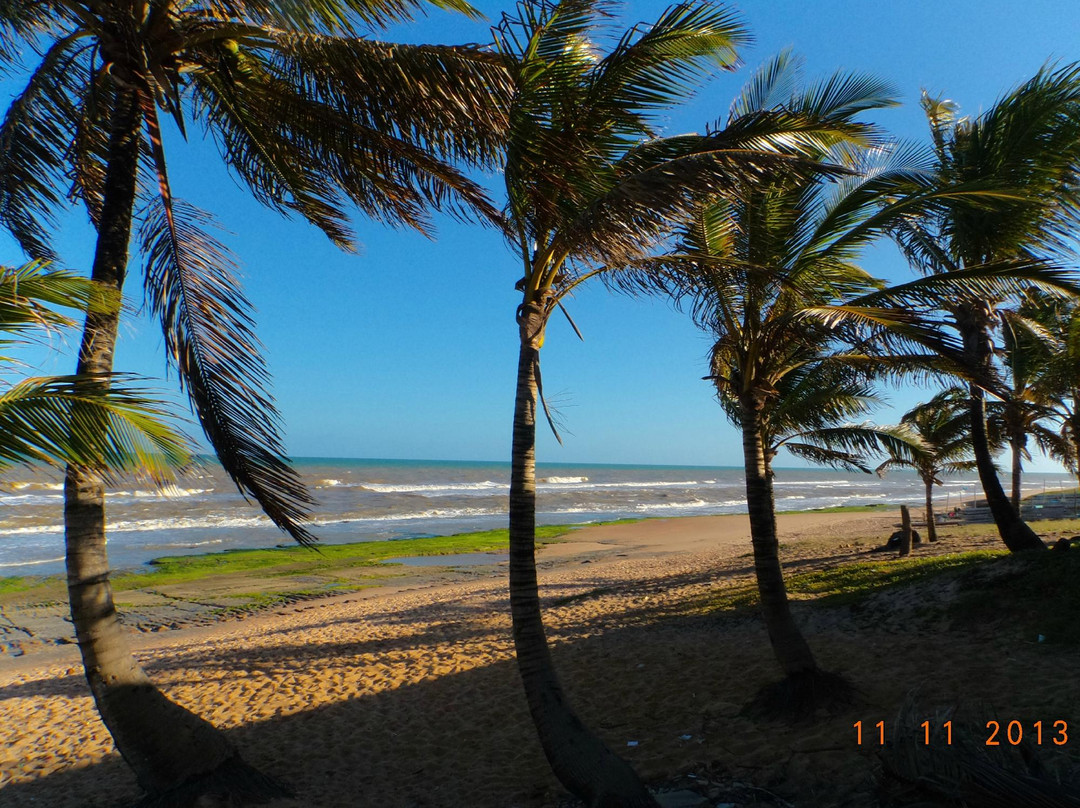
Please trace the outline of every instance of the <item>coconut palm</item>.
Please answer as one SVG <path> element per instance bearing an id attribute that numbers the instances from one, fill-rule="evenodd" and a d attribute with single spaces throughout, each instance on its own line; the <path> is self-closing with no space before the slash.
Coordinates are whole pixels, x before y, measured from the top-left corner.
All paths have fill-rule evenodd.
<path id="1" fill-rule="evenodd" d="M 207 231 L 207 215 L 173 198 L 162 137 L 164 119 L 182 135 L 198 124 L 216 141 L 226 164 L 260 201 L 282 213 L 298 213 L 340 245 L 349 248 L 348 205 L 392 223 L 429 230 L 425 209 L 434 206 L 463 214 L 473 206 L 492 214 L 481 190 L 444 159 L 494 160 L 504 124 L 491 98 L 503 91 L 505 72 L 496 58 L 471 48 L 390 45 L 359 35 L 409 17 L 424 6 L 419 0 L 324 0 L 318 3 L 162 0 L 47 0 L 0 5 L 0 45 L 9 56 L 22 47 L 41 56 L 0 126 L 0 219 L 32 257 L 49 257 L 54 211 L 70 197 L 82 202 L 98 232 L 91 278 L 116 295 L 123 287 L 134 229 L 143 264 L 147 306 L 161 319 L 167 354 L 220 461 L 245 496 L 256 501 L 276 525 L 304 544 L 314 540 L 304 524 L 311 498 L 286 460 L 250 313 L 227 250 Z M 69 591 L 73 619 L 92 694 L 118 748 L 146 792 L 180 803 L 208 790 L 222 790 L 236 798 L 268 796 L 281 791 L 241 762 L 232 744 L 209 724 L 164 698 L 129 654 L 108 586 L 103 480 L 95 469 L 72 464 L 65 480 L 65 517 Z M 85 322 L 76 374 L 99 385 L 111 372 L 119 317 L 116 311 L 90 311 Z M 469 11 L 463 0 L 433 0 L 437 5 Z"/>
<path id="2" fill-rule="evenodd" d="M 1034 299 L 1035 305 L 1026 313 L 1052 338 L 1039 340 L 1039 354 L 1038 369 L 1028 387 L 1042 404 L 1050 407 L 1053 419 L 1060 427 L 1052 433 L 1060 439 L 1039 447 L 1049 456 L 1062 462 L 1072 474 L 1080 479 L 1080 464 L 1076 461 L 1080 454 L 1080 339 L 1080 304 L 1076 299 L 1044 298 Z"/>
<path id="3" fill-rule="evenodd" d="M 812 348 L 805 362 L 778 380 L 775 401 L 763 426 L 763 439 L 768 476 L 775 477 L 773 462 L 782 448 L 799 458 L 815 464 L 851 471 L 871 473 L 870 459 L 884 451 L 900 457 L 908 457 L 922 449 L 922 440 L 905 425 L 880 425 L 867 421 L 855 422 L 851 419 L 866 416 L 874 408 L 883 404 L 876 378 L 885 368 L 872 365 L 855 354 L 835 351 L 836 345 L 825 343 Z M 737 426 L 742 408 L 723 390 L 718 390 L 718 397 L 729 419 Z"/>
<path id="4" fill-rule="evenodd" d="M 928 542 L 936 542 L 937 538 L 933 500 L 933 485 L 943 485 L 941 476 L 975 470 L 970 437 L 970 419 L 968 411 L 966 389 L 953 387 L 939 393 L 930 400 L 911 409 L 902 418 L 902 423 L 910 425 L 924 443 L 922 451 L 894 455 L 877 467 L 878 474 L 883 475 L 890 469 L 896 467 L 912 468 L 919 474 L 924 486 Z"/>
<path id="5" fill-rule="evenodd" d="M 999 432 L 1008 444 L 1011 455 L 1011 505 L 1020 514 L 1023 461 L 1032 459 L 1028 445 L 1031 439 L 1041 451 L 1053 457 L 1068 455 L 1067 440 L 1054 422 L 1057 415 L 1054 405 L 1055 394 L 1040 383 L 1053 352 L 1060 344 L 1060 340 L 1032 317 L 1034 302 L 1015 309 L 1001 310 L 1001 340 L 1000 359 L 1007 377 L 1000 400 L 987 401 L 988 430 Z"/>
<path id="6" fill-rule="evenodd" d="M 703 1 L 668 8 L 652 26 L 631 28 L 605 54 L 595 38 L 603 33 L 610 5 L 600 0 L 566 0 L 560 3 L 523 3 L 495 29 L 497 48 L 514 63 L 514 88 L 510 103 L 505 176 L 508 241 L 523 270 L 516 287 L 522 296 L 517 312 L 519 355 L 514 413 L 510 497 L 510 585 L 515 649 L 530 711 L 549 762 L 562 784 L 590 805 L 640 806 L 654 803 L 631 770 L 582 724 L 568 703 L 549 655 L 539 603 L 535 556 L 535 432 L 538 409 L 545 409 L 538 361 L 549 319 L 573 290 L 587 279 L 630 267 L 659 244 L 674 218 L 686 215 L 701 196 L 728 188 L 738 179 L 781 165 L 802 165 L 801 145 L 837 136 L 809 117 L 783 111 L 739 119 L 737 125 L 703 135 L 655 138 L 656 113 L 688 95 L 711 69 L 734 65 L 736 48 L 746 40 L 746 33 L 731 12 Z"/>
<path id="7" fill-rule="evenodd" d="M 821 670 L 790 612 L 778 554 L 771 462 L 779 436 L 799 433 L 800 399 L 810 402 L 808 370 L 819 368 L 839 386 L 815 388 L 825 400 L 836 393 L 835 407 L 842 401 L 843 364 L 868 368 L 879 360 L 868 352 L 864 329 L 834 305 L 879 289 L 881 284 L 856 266 L 860 250 L 878 235 L 900 208 L 879 209 L 882 201 L 919 182 L 918 159 L 913 151 L 886 148 L 874 128 L 855 122 L 860 112 L 892 103 L 889 86 L 872 78 L 838 74 L 808 89 L 801 89 L 798 62 L 785 53 L 764 67 L 732 108 L 732 124 L 777 106 L 832 122 L 845 134 L 817 153 L 818 160 L 844 165 L 851 175 L 834 184 L 824 174 L 798 175 L 780 170 L 742 182 L 697 211 L 683 228 L 676 248 L 667 255 L 639 262 L 641 285 L 657 284 L 675 297 L 713 339 L 710 377 L 729 417 L 742 431 L 747 503 L 760 599 L 770 640 L 786 679 L 763 695 L 763 707 L 797 711 L 847 694 L 845 682 Z M 822 446 L 793 442 L 795 451 L 840 463 L 842 454 L 828 456 Z M 870 446 L 866 432 L 847 447 L 860 451 Z M 785 393 L 792 395 L 790 413 L 785 413 Z M 828 411 L 821 422 L 810 426 L 829 427 Z M 891 316 L 878 312 L 871 317 L 883 322 Z M 818 316 L 829 308 L 830 319 Z"/>
<path id="8" fill-rule="evenodd" d="M 1058 68 L 1046 67 L 976 118 L 958 118 L 956 106 L 949 101 L 922 96 L 936 156 L 935 174 L 940 187 L 963 183 L 983 183 L 1001 190 L 1001 197 L 993 204 L 971 205 L 958 199 L 896 229 L 897 240 L 913 265 L 926 274 L 1022 265 L 1038 270 L 1071 251 L 1071 234 L 1080 210 L 1080 68 L 1074 64 Z M 971 383 L 969 404 L 974 454 L 983 491 L 1002 539 L 1011 551 L 1044 548 L 1044 543 L 1021 518 L 1005 494 L 995 470 L 986 430 L 985 386 L 994 387 L 992 330 L 1005 297 L 959 293 L 941 305 L 948 323 L 964 340 L 964 366 L 970 378 L 983 379 L 983 385 Z"/>
<path id="9" fill-rule="evenodd" d="M 118 472 L 143 472 L 162 480 L 191 459 L 184 438 L 160 420 L 167 411 L 133 390 L 113 383 L 109 387 L 81 384 L 75 377 L 36 377 L 23 379 L 0 392 L 0 469 L 16 464 L 86 465 Z M 100 298 L 90 281 L 67 270 L 50 268 L 36 261 L 17 268 L 0 267 L 0 332 L 19 339 L 0 339 L 0 351 L 39 333 L 73 325 L 69 317 L 57 311 L 56 307 L 83 309 L 113 305 L 118 302 Z M 11 356 L 0 356 L 0 363 L 15 365 Z"/>

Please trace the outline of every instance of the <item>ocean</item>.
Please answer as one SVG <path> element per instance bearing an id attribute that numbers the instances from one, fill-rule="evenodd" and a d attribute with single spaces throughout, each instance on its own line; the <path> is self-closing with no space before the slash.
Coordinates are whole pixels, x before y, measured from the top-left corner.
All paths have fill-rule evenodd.
<path id="1" fill-rule="evenodd" d="M 313 532 L 325 543 L 392 540 L 506 527 L 509 463 L 317 458 L 300 458 L 294 464 L 319 502 L 312 515 Z M 164 491 L 134 480 L 111 488 L 107 501 L 110 561 L 114 569 L 135 567 L 157 557 L 244 548 L 270 547 L 292 541 L 242 497 L 218 465 L 208 462 Z M 746 512 L 742 470 L 722 467 L 537 464 L 539 524 L 585 523 L 631 517 L 671 517 Z M 20 468 L 0 476 L 0 576 L 55 574 L 63 571 L 62 485 L 58 474 Z M 885 477 L 806 468 L 776 470 L 776 503 L 779 511 L 878 503 L 922 505 L 923 487 L 914 472 L 894 472 Z M 947 478 L 934 497 L 942 509 L 973 498 L 980 491 L 974 477 Z M 1074 485 L 1063 473 L 1025 475 L 1025 494 Z"/>

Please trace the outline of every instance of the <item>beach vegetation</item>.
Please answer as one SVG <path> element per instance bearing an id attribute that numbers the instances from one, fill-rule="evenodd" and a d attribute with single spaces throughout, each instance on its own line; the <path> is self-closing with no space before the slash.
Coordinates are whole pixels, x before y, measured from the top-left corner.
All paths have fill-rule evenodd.
<path id="1" fill-rule="evenodd" d="M 1080 645 L 1080 623 L 1074 618 L 1080 608 L 1080 553 L 1044 554 L 1016 557 L 1004 549 L 974 551 L 908 558 L 892 558 L 836 564 L 826 568 L 789 575 L 786 586 L 792 598 L 806 608 L 820 609 L 848 608 L 858 610 L 871 607 L 887 620 L 893 593 L 912 592 L 916 597 L 906 599 L 906 608 L 923 621 L 948 620 L 956 630 L 976 629 L 991 632 L 999 639 L 1067 645 Z M 753 583 L 734 583 L 685 604 L 690 612 L 741 618 L 758 613 L 759 595 Z"/>
<path id="2" fill-rule="evenodd" d="M 1004 491 L 993 462 L 993 449 L 987 433 L 986 395 L 1009 400 L 997 373 L 993 335 L 1007 303 L 1026 288 L 1050 295 L 1076 294 L 1075 275 L 1063 269 L 1060 261 L 1075 253 L 1075 231 L 1080 215 L 1080 64 L 1046 67 L 977 117 L 961 117 L 954 102 L 923 93 L 922 104 L 929 126 L 935 161 L 930 175 L 940 189 L 963 184 L 982 186 L 988 193 L 977 206 L 958 196 L 900 222 L 892 234 L 913 267 L 928 279 L 977 273 L 1026 281 L 1019 287 L 993 289 L 980 284 L 939 299 L 936 305 L 944 329 L 955 333 L 962 343 L 960 355 L 953 357 L 968 384 L 972 449 L 983 491 L 1004 544 L 1011 550 L 1044 549 L 1043 541 L 1022 519 Z"/>
<path id="3" fill-rule="evenodd" d="M 509 534 L 507 528 L 437 537 L 320 545 L 318 554 L 302 547 L 281 547 L 256 550 L 237 550 L 189 556 L 171 556 L 154 559 L 150 563 L 152 570 L 123 573 L 116 577 L 116 588 L 121 589 L 201 578 L 205 576 L 258 569 L 272 572 L 279 569 L 287 573 L 329 571 L 349 565 L 375 565 L 392 558 L 506 551 L 509 546 Z M 572 526 L 539 526 L 537 530 L 537 542 L 542 545 L 558 540 L 572 530 Z"/>
<path id="4" fill-rule="evenodd" d="M 40 576 L 9 576 L 0 578 L 0 595 L 25 591 L 39 585 L 44 578 Z"/>
<path id="5" fill-rule="evenodd" d="M 0 123 L 0 220 L 31 258 L 51 259 L 58 211 L 73 200 L 83 206 L 97 232 L 91 278 L 104 293 L 120 299 L 133 240 L 141 261 L 146 308 L 161 321 L 166 354 L 218 459 L 244 496 L 256 501 L 275 524 L 302 544 L 315 541 L 304 520 L 313 501 L 286 457 L 250 308 L 237 279 L 235 260 L 214 234 L 210 215 L 177 198 L 166 164 L 165 131 L 184 137 L 196 125 L 218 144 L 223 161 L 255 198 L 280 213 L 299 215 L 344 249 L 353 246 L 347 216 L 352 207 L 387 222 L 430 232 L 429 208 L 490 218 L 495 215 L 481 188 L 447 160 L 494 166 L 505 125 L 496 103 L 507 82 L 500 60 L 476 48 L 390 45 L 367 36 L 390 24 L 408 20 L 428 5 L 420 0 L 389 2 L 97 2 L 50 0 L 38 3 L 7 3 L 0 10 L 0 55 L 11 64 L 36 55 L 37 62 L 8 66 L 29 76 Z M 72 615 L 92 694 L 118 749 L 153 804 L 190 805 L 205 791 L 233 800 L 270 798 L 288 791 L 243 763 L 229 738 L 161 694 L 127 650 L 109 590 L 103 479 L 98 467 L 69 465 L 64 489 L 69 591 Z M 79 396 L 110 381 L 120 310 L 92 310 L 84 323 L 74 390 Z M 474 14 L 464 0 L 431 0 L 437 6 Z"/>
<path id="6" fill-rule="evenodd" d="M 792 600 L 816 604 L 825 607 L 856 605 L 890 587 L 905 586 L 928 580 L 940 574 L 964 569 L 1004 555 L 1006 551 L 972 551 L 943 555 L 902 558 L 889 558 L 840 564 L 823 569 L 789 575 L 786 582 L 788 592 Z M 699 604 L 706 612 L 757 609 L 760 601 L 756 585 L 749 583 L 727 587 L 706 595 Z"/>

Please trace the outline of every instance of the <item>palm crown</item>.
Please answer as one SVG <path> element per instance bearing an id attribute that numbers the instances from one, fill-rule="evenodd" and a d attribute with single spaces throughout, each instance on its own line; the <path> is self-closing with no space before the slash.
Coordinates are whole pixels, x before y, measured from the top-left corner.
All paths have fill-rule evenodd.
<path id="1" fill-rule="evenodd" d="M 217 455 L 242 492 L 256 499 L 277 525 L 305 543 L 312 538 L 301 523 L 311 499 L 285 460 L 275 408 L 265 388 L 268 376 L 230 254 L 208 230 L 208 215 L 174 198 L 162 138 L 162 117 L 173 120 L 181 133 L 199 124 L 216 140 L 226 164 L 262 203 L 285 213 L 297 212 L 341 246 L 352 246 L 347 206 L 388 221 L 428 230 L 427 208 L 496 215 L 477 185 L 444 161 L 465 158 L 488 165 L 495 163 L 505 120 L 491 100 L 506 88 L 501 60 L 476 48 L 389 45 L 358 36 L 359 31 L 409 17 L 421 8 L 420 2 L 180 2 L 176 0 L 131 0 L 109 3 L 51 0 L 40 3 L 4 3 L 0 9 L 0 42 L 10 54 L 23 42 L 45 49 L 0 127 L 0 219 L 32 257 L 50 257 L 55 211 L 70 198 L 82 201 L 99 231 L 99 248 L 111 242 L 111 285 L 122 286 L 131 210 L 142 210 L 137 242 L 145 262 L 145 293 L 150 309 L 161 318 L 167 353 Z M 436 4 L 468 11 L 461 0 L 438 0 Z"/>

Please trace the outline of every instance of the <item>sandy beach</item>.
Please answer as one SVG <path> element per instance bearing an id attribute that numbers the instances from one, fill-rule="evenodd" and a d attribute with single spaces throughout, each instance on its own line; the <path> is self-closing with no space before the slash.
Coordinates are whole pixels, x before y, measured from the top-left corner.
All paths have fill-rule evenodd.
<path id="1" fill-rule="evenodd" d="M 853 722 L 892 721 L 908 694 L 928 718 L 951 706 L 980 728 L 989 718 L 1079 721 L 1080 686 L 1069 672 L 1080 663 L 1080 651 L 996 632 L 920 618 L 920 608 L 949 592 L 921 592 L 850 608 L 820 609 L 796 600 L 796 613 L 823 665 L 848 676 L 860 690 L 856 706 L 802 725 L 761 723 L 740 712 L 759 687 L 779 677 L 763 627 L 757 617 L 723 615 L 704 606 L 716 591 L 752 580 L 748 523 L 742 515 L 659 520 L 582 529 L 540 552 L 541 585 L 550 642 L 565 686 L 581 715 L 651 783 L 699 785 L 698 792 L 732 805 L 874 806 L 878 748 L 855 743 Z M 133 647 L 152 677 L 169 696 L 226 730 L 250 763 L 285 780 L 299 795 L 278 807 L 379 805 L 389 808 L 543 808 L 559 806 L 566 795 L 548 771 L 527 714 L 512 655 L 504 565 L 496 564 L 453 571 L 438 568 L 385 587 L 300 603 L 239 620 L 132 635 Z M 110 808 L 132 803 L 139 791 L 92 707 L 74 645 L 59 645 L 0 660 L 0 805 Z M 782 558 L 789 574 L 862 560 L 893 531 L 897 513 L 780 514 Z M 993 537 L 955 539 L 944 529 L 941 543 L 918 550 L 923 555 L 998 546 Z"/>

